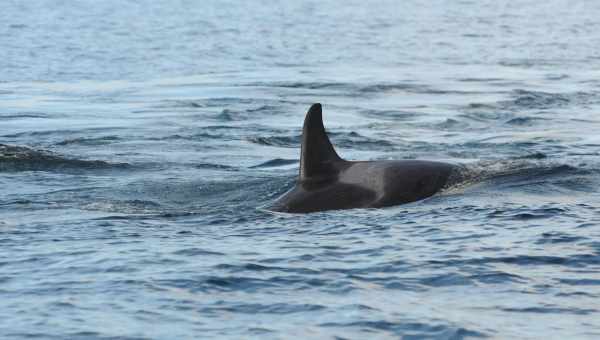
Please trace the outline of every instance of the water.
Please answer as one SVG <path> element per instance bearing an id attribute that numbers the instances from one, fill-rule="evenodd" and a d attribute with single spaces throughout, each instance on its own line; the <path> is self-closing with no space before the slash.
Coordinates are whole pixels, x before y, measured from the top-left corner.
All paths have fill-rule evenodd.
<path id="1" fill-rule="evenodd" d="M 111 1 L 5 1 L 0 4 L 0 315 L 0 337 L 12 339 L 118 338 L 331 339 L 438 338 L 598 338 L 600 334 L 600 193 L 600 129 L 600 3 L 558 1 L 514 1 L 504 5 L 493 1 L 363 2 Z M 378 210 L 354 210 L 298 215 L 275 214 L 261 209 L 292 186 L 297 172 L 301 123 L 307 107 L 314 102 L 323 102 L 325 123 L 340 154 L 347 159 L 429 159 L 465 165 L 470 180 L 422 202 Z"/>

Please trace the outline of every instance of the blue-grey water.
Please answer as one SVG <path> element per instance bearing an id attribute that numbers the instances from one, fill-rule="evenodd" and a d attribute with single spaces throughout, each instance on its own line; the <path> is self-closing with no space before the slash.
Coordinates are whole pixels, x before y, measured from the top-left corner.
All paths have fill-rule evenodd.
<path id="1" fill-rule="evenodd" d="M 284 1 L 9 1 L 0 1 L 0 339 L 221 339 L 554 338 L 600 338 L 600 3 L 589 1 Z M 308 106 L 315 102 L 323 102 L 325 124 L 340 154 L 347 159 L 430 159 L 464 165 L 468 180 L 424 201 L 383 209 L 362 209 L 295 215 L 269 213 L 264 207 L 292 186 L 297 175 L 301 125 Z"/>

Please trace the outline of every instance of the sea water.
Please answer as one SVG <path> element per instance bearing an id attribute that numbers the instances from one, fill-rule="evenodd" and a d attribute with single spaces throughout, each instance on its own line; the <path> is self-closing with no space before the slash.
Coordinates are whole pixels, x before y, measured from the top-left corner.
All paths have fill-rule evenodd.
<path id="1" fill-rule="evenodd" d="M 0 14 L 0 339 L 220 339 L 554 338 L 599 338 L 600 330 L 600 3 L 585 1 L 285 1 L 1 1 Z M 341 157 L 352 160 L 427 159 L 464 165 L 470 179 L 424 201 L 383 209 L 360 209 L 299 215 L 271 213 L 264 207 L 294 185 L 298 170 L 301 127 L 306 109 L 315 101 L 323 104 L 325 126 Z"/>

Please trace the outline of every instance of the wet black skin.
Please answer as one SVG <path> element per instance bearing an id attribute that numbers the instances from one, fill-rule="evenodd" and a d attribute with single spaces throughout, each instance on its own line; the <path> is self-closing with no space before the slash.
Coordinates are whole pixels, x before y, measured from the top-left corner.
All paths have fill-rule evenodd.
<path id="1" fill-rule="evenodd" d="M 320 104 L 313 104 L 309 110 L 304 123 L 299 177 L 296 186 L 279 198 L 269 210 L 293 213 L 303 213 L 341 209 L 364 208 L 376 208 L 397 205 L 417 201 L 431 196 L 444 187 L 454 166 L 450 164 L 438 162 L 414 160 L 390 161 L 345 161 L 338 156 L 327 136 L 322 121 L 322 109 Z"/>

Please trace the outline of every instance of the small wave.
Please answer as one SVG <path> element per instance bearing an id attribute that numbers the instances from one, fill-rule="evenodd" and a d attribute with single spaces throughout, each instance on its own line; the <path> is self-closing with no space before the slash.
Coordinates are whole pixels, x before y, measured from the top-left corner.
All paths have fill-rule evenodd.
<path id="1" fill-rule="evenodd" d="M 70 145 L 84 145 L 88 146 L 103 145 L 110 144 L 120 140 L 121 138 L 114 136 L 103 136 L 105 137 L 89 138 L 85 138 L 83 137 L 79 138 L 67 139 L 60 142 L 55 143 L 55 145 L 63 146 Z"/>
<path id="2" fill-rule="evenodd" d="M 552 176 L 571 172 L 576 173 L 578 169 L 569 165 L 543 164 L 537 162 L 524 160 L 528 158 L 533 159 L 542 159 L 546 157 L 542 153 L 523 156 L 519 158 L 500 161 L 483 161 L 471 164 L 458 166 L 453 172 L 449 181 L 449 187 L 460 185 L 477 183 L 489 180 L 500 180 L 504 178 L 508 179 L 522 177 L 529 178 L 533 177 L 537 178 L 541 178 L 545 176 Z"/>
<path id="3" fill-rule="evenodd" d="M 226 140 L 230 139 L 224 134 L 213 133 L 196 133 L 198 134 L 188 135 L 175 134 L 162 137 L 150 137 L 146 140 L 155 141 L 166 141 L 187 140 L 191 141 L 210 140 Z"/>
<path id="4" fill-rule="evenodd" d="M 510 112 L 535 109 L 540 110 L 545 110 L 565 107 L 566 106 L 594 104 L 600 102 L 600 97 L 597 93 L 591 92 L 556 93 L 537 91 L 531 91 L 520 89 L 512 91 L 510 100 L 503 100 L 495 103 L 487 104 L 471 104 L 469 108 L 474 109 L 485 110 L 510 111 Z M 514 122 L 519 123 L 519 119 Z"/>
<path id="5" fill-rule="evenodd" d="M 226 254 L 224 253 L 206 250 L 198 248 L 184 248 L 186 249 L 181 249 L 173 252 L 174 255 L 193 256 L 225 256 Z"/>
<path id="6" fill-rule="evenodd" d="M 246 139 L 250 142 L 261 145 L 283 147 L 300 147 L 301 137 L 302 136 L 298 135 L 296 136 L 281 136 L 259 137 L 253 137 Z"/>
<path id="7" fill-rule="evenodd" d="M 469 124 L 463 121 L 456 120 L 454 119 L 448 118 L 443 122 L 436 124 L 435 127 L 441 130 L 457 130 L 462 131 L 468 128 Z"/>
<path id="8" fill-rule="evenodd" d="M 467 265 L 485 265 L 487 266 L 497 264 L 527 266 L 556 266 L 579 267 L 587 265 L 597 265 L 600 261 L 600 256 L 589 254 L 580 254 L 582 255 L 558 256 L 530 255 L 499 256 L 495 257 L 484 257 L 461 260 L 436 260 L 428 261 L 430 264 L 437 265 L 457 267 L 463 267 Z M 575 281 L 580 282 L 580 280 L 575 280 Z"/>
<path id="9" fill-rule="evenodd" d="M 394 144 L 386 140 L 371 138 L 352 131 L 353 132 L 329 132 L 329 135 L 336 147 L 345 148 L 360 149 L 373 150 L 377 149 L 394 150 Z M 270 146 L 287 147 L 299 147 L 301 142 L 301 135 L 295 136 L 281 136 L 259 137 L 254 137 L 248 138 L 248 141 L 257 144 Z"/>
<path id="10" fill-rule="evenodd" d="M 59 156 L 48 151 L 41 151 L 19 146 L 13 146 L 0 144 L 0 172 L 40 171 L 66 171 L 89 170 L 112 169 L 122 169 L 131 167 L 126 163 L 113 163 L 97 160 L 86 160 L 72 159 Z"/>
<path id="11" fill-rule="evenodd" d="M 370 334 L 383 331 L 390 332 L 400 337 L 410 334 L 412 338 L 425 338 L 448 339 L 461 339 L 471 337 L 478 337 L 483 338 L 488 336 L 486 334 L 476 331 L 454 326 L 435 323 L 429 323 L 405 321 L 392 322 L 385 320 L 374 320 L 372 321 L 336 322 L 328 322 L 320 324 L 321 327 L 331 327 L 345 329 L 351 328 Z"/>
<path id="12" fill-rule="evenodd" d="M 242 109 L 231 109 L 227 108 L 222 110 L 220 114 L 216 115 L 216 119 L 227 121 L 236 121 L 247 120 L 252 118 L 256 118 L 257 115 L 263 116 L 270 115 L 281 112 L 281 108 L 279 106 L 271 105 L 259 105 L 261 106 Z"/>
<path id="13" fill-rule="evenodd" d="M 389 151 L 394 149 L 394 144 L 386 140 L 367 137 L 356 132 L 353 131 L 349 132 L 330 132 L 329 135 L 336 147 L 345 148 L 359 149 L 370 150 L 385 150 Z"/>
<path id="14" fill-rule="evenodd" d="M 322 305 L 310 304 L 295 304 L 283 303 L 263 304 L 256 303 L 252 304 L 236 304 L 213 307 L 206 307 L 202 308 L 202 312 L 207 313 L 218 313 L 220 314 L 224 312 L 232 313 L 253 314 L 288 314 L 297 313 L 314 312 L 326 309 L 326 307 Z"/>
<path id="15" fill-rule="evenodd" d="M 537 159 L 535 160 L 546 159 L 547 157 L 547 155 L 543 153 L 539 152 L 538 152 L 518 157 L 515 159 Z"/>
<path id="16" fill-rule="evenodd" d="M 248 119 L 248 117 L 245 113 L 244 111 L 240 111 L 228 109 L 223 109 L 220 114 L 216 115 L 215 119 L 226 121 L 236 121 Z"/>
<path id="17" fill-rule="evenodd" d="M 270 82 L 268 83 L 259 83 L 249 84 L 252 86 L 258 86 L 279 87 L 283 88 L 306 89 L 314 90 L 317 89 L 345 89 L 351 87 L 351 85 L 346 83 L 332 82 Z"/>
<path id="18" fill-rule="evenodd" d="M 515 115 L 520 112 L 534 113 L 537 114 L 544 112 L 553 112 L 550 110 L 562 109 L 569 107 L 596 105 L 600 102 L 600 94 L 593 92 L 583 92 L 555 93 L 517 89 L 509 93 L 510 99 L 489 103 L 471 103 L 462 109 L 465 113 L 460 116 L 479 122 L 499 121 L 509 126 L 522 126 L 526 127 L 538 125 L 548 121 L 550 118 L 531 115 Z"/>
<path id="19" fill-rule="evenodd" d="M 538 91 L 519 90 L 513 90 L 514 99 L 510 101 L 504 102 L 504 106 L 510 107 L 515 106 L 521 108 L 529 108 L 544 109 L 567 105 L 570 101 L 569 96 L 557 93 L 550 93 Z"/>
<path id="20" fill-rule="evenodd" d="M 360 88 L 359 92 L 366 93 L 375 93 L 396 91 L 400 91 L 422 93 L 429 93 L 432 89 L 429 87 L 424 85 L 407 83 L 393 83 L 391 84 L 376 84 L 364 86 Z"/>
<path id="21" fill-rule="evenodd" d="M 567 210 L 559 208 L 549 208 L 531 209 L 527 208 L 526 211 L 520 211 L 520 213 L 518 209 L 512 209 L 509 211 L 496 210 L 488 214 L 488 217 L 493 218 L 502 218 L 512 220 L 526 220 L 539 219 L 550 218 L 562 215 L 568 212 Z"/>
<path id="22" fill-rule="evenodd" d="M 48 114 L 37 112 L 19 112 L 17 113 L 0 113 L 0 119 L 12 119 L 31 118 L 48 118 L 52 117 Z"/>
<path id="23" fill-rule="evenodd" d="M 540 122 L 541 121 L 546 121 L 547 119 L 540 118 L 536 117 L 516 117 L 518 118 L 514 118 L 507 121 L 506 124 L 516 126 L 531 126 Z"/>
<path id="24" fill-rule="evenodd" d="M 236 170 L 237 168 L 232 166 L 220 164 L 210 163 L 200 163 L 196 164 L 193 164 L 193 168 L 194 167 L 198 169 L 205 169 L 224 170 Z"/>
<path id="25" fill-rule="evenodd" d="M 480 78 L 470 77 L 466 77 L 468 78 L 463 78 L 457 79 L 458 81 L 463 82 L 482 82 L 486 83 L 491 82 L 497 82 L 504 81 L 504 79 L 500 78 L 486 78 L 484 77 Z"/>
<path id="26" fill-rule="evenodd" d="M 201 108 L 205 108 L 209 105 L 206 105 L 206 100 L 163 100 L 158 104 L 151 107 L 154 109 L 192 109 L 192 110 Z"/>
<path id="27" fill-rule="evenodd" d="M 286 159 L 277 158 L 249 167 L 250 168 L 264 168 L 277 167 L 294 164 L 298 163 L 298 160 Z"/>
<path id="28" fill-rule="evenodd" d="M 412 112 L 397 110 L 376 110 L 371 109 L 367 110 L 364 110 L 360 113 L 363 115 L 380 119 L 393 120 L 401 120 L 403 121 L 415 118 L 417 115 L 416 113 Z"/>
<path id="29" fill-rule="evenodd" d="M 109 131 L 113 132 L 116 130 L 122 130 L 127 128 L 121 127 L 103 127 L 99 128 L 94 128 L 74 130 L 67 129 L 59 130 L 30 131 L 11 134 L 1 136 L 7 138 L 12 138 L 31 137 L 32 139 L 42 137 L 57 135 L 57 136 L 72 135 L 76 134 L 79 135 L 83 134 L 90 135 L 96 133 L 100 133 Z"/>
<path id="30" fill-rule="evenodd" d="M 573 243 L 586 240 L 586 238 L 565 233 L 557 232 L 547 232 L 542 234 L 540 239 L 539 239 L 534 243 L 539 244 L 547 244 L 568 243 Z"/>
<path id="31" fill-rule="evenodd" d="M 159 286 L 167 289 L 171 288 L 184 289 L 194 292 L 213 292 L 217 291 L 226 292 L 245 291 L 250 292 L 254 292 L 261 289 L 272 289 L 282 283 L 272 279 L 263 279 L 251 277 L 237 276 L 215 276 L 209 275 L 186 280 L 184 279 L 180 279 L 174 280 L 166 279 L 155 281 Z M 293 283 L 292 280 L 287 280 L 287 284 Z"/>
<path id="32" fill-rule="evenodd" d="M 501 308 L 502 311 L 513 313 L 528 313 L 547 314 L 549 313 L 554 314 L 558 314 L 562 315 L 567 314 L 584 315 L 595 314 L 599 311 L 596 309 L 585 309 L 570 307 L 572 308 L 562 308 L 550 306 L 537 307 L 513 308 Z"/>

